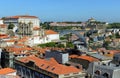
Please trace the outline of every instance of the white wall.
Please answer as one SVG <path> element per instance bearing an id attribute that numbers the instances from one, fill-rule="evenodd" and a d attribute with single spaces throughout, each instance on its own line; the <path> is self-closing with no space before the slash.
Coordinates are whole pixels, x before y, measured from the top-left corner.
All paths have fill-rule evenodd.
<path id="1" fill-rule="evenodd" d="M 59 40 L 59 34 L 49 34 L 51 35 L 47 35 L 48 39 L 50 39 L 50 41 L 53 40 Z"/>
<path id="2" fill-rule="evenodd" d="M 11 73 L 7 74 L 8 75 L 16 76 L 16 72 Z"/>
<path id="3" fill-rule="evenodd" d="M 40 24 L 40 20 L 37 18 L 20 18 L 19 17 L 18 22 L 26 23 L 27 25 L 27 23 L 32 22 L 33 24 L 33 26 L 39 26 Z"/>
<path id="4" fill-rule="evenodd" d="M 29 39 L 28 41 L 28 45 L 32 46 L 33 45 L 38 44 L 42 44 L 50 42 L 52 42 L 52 40 L 59 40 L 59 34 L 51 34 L 53 35 L 48 35 L 44 37 L 37 36 Z"/>
<path id="5" fill-rule="evenodd" d="M 7 46 L 11 46 L 14 45 L 14 42 L 6 42 Z"/>
<path id="6" fill-rule="evenodd" d="M 40 35 L 40 34 L 39 30 L 33 30 L 33 35 Z"/>
<path id="7" fill-rule="evenodd" d="M 0 24 L 3 24 L 3 20 L 0 19 Z"/>

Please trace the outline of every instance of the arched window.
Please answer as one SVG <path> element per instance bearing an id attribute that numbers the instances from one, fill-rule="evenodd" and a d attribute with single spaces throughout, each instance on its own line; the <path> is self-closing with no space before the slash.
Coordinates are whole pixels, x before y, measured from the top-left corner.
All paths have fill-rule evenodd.
<path id="1" fill-rule="evenodd" d="M 96 69 L 95 74 L 100 75 L 101 73 L 98 69 L 97 71 Z"/>
<path id="2" fill-rule="evenodd" d="M 109 78 L 109 74 L 108 73 L 104 73 L 103 75 L 105 78 Z"/>

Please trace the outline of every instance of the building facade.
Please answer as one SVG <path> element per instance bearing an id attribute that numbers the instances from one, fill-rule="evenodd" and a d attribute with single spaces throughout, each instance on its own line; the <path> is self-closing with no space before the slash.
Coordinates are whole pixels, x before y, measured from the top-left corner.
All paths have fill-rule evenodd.
<path id="1" fill-rule="evenodd" d="M 3 24 L 3 20 L 1 18 L 0 20 L 0 24 Z"/>
<path id="2" fill-rule="evenodd" d="M 6 34 L 7 32 L 7 26 L 4 24 L 0 24 L 0 34 Z"/>
<path id="3" fill-rule="evenodd" d="M 53 58 L 59 63 L 64 64 L 68 62 L 69 58 L 69 57 L 68 53 L 67 53 L 60 51 L 46 51 L 45 54 L 45 58 Z"/>
<path id="4" fill-rule="evenodd" d="M 120 54 L 115 54 L 113 60 L 109 62 L 104 63 L 106 62 L 96 62 L 89 64 L 89 66 L 87 70 L 87 71 L 91 76 L 93 78 L 119 78 L 120 76 L 119 72 L 120 74 Z"/>
<path id="5" fill-rule="evenodd" d="M 19 26 L 17 25 L 21 22 L 22 23 L 28 24 L 30 22 L 34 23 L 33 24 L 33 26 L 39 26 L 40 25 L 40 21 L 38 17 L 34 16 L 26 15 L 17 15 L 19 16 L 15 16 L 5 17 L 4 21 L 4 25 L 5 24 L 9 25 L 11 23 L 15 25 L 15 26 Z"/>
<path id="6" fill-rule="evenodd" d="M 52 58 L 48 60 L 37 58 L 39 57 L 31 56 L 27 56 L 29 57 L 20 58 L 22 59 L 17 59 L 15 62 L 15 69 L 19 72 L 16 72 L 20 75 L 19 76 L 26 78 L 84 78 L 84 75 L 82 75 L 82 71 L 76 68 L 71 66 L 67 66 L 59 64 Z"/>

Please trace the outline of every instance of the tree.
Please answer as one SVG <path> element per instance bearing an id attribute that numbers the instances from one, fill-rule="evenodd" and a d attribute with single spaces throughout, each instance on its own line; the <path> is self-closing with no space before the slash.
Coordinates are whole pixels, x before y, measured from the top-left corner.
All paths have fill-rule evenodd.
<path id="1" fill-rule="evenodd" d="M 43 22 L 45 23 L 41 23 L 42 28 L 46 29 L 50 29 L 50 25 L 48 25 L 52 22 Z"/>
<path id="2" fill-rule="evenodd" d="M 57 47 L 62 48 L 66 47 L 63 45 L 65 44 L 58 44 Z"/>
<path id="3" fill-rule="evenodd" d="M 66 45 L 66 47 L 70 48 L 74 48 L 74 45 L 70 42 L 69 41 Z"/>
<path id="4" fill-rule="evenodd" d="M 120 37 L 119 33 L 117 33 L 115 34 L 116 38 L 120 38 Z"/>
<path id="5" fill-rule="evenodd" d="M 8 29 L 13 29 L 14 28 L 14 24 L 10 23 L 8 26 Z"/>
<path id="6" fill-rule="evenodd" d="M 120 28 L 120 23 L 112 23 L 110 24 L 109 24 L 107 28 Z"/>
<path id="7" fill-rule="evenodd" d="M 109 48 L 109 44 L 112 42 L 108 41 L 104 41 L 103 46 L 104 47 L 107 49 Z"/>

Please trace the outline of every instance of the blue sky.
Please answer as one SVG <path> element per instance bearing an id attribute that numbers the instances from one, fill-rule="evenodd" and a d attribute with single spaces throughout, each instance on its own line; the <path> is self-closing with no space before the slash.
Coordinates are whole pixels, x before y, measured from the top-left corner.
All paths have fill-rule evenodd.
<path id="1" fill-rule="evenodd" d="M 19 15 L 24 15 L 26 14 L 38 16 L 41 20 L 42 21 L 86 21 L 88 18 L 93 17 L 98 20 L 102 21 L 111 22 L 120 22 L 120 0 L 0 0 L 0 17 L 6 16 Z"/>

